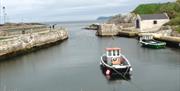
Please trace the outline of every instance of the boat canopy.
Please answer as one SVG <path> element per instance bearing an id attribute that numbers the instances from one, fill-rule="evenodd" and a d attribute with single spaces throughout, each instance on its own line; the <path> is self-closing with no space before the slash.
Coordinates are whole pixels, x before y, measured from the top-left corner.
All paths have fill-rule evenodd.
<path id="1" fill-rule="evenodd" d="M 106 51 L 115 50 L 121 50 L 121 48 L 106 48 Z"/>
<path id="2" fill-rule="evenodd" d="M 121 48 L 106 48 L 106 53 L 107 57 L 117 57 L 121 56 L 121 50 L 120 52 Z"/>

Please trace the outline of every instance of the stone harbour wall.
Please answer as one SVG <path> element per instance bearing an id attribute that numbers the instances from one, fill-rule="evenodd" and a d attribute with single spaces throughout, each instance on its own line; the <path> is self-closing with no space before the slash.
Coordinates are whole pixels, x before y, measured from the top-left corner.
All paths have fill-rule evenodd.
<path id="1" fill-rule="evenodd" d="M 99 24 L 99 29 L 98 29 L 96 34 L 99 36 L 112 36 L 117 35 L 119 30 L 117 26 L 114 24 L 101 24 L 100 26 Z"/>
<path id="2" fill-rule="evenodd" d="M 27 52 L 27 51 L 36 48 L 34 49 L 38 49 L 46 45 L 48 45 L 58 42 L 60 42 L 68 38 L 68 34 L 65 30 L 61 30 L 55 29 L 56 30 L 49 31 L 45 31 L 36 33 L 28 34 L 22 34 L 17 37 L 16 37 L 5 39 L 0 40 L 0 59 L 3 59 L 10 56 L 16 55 Z"/>

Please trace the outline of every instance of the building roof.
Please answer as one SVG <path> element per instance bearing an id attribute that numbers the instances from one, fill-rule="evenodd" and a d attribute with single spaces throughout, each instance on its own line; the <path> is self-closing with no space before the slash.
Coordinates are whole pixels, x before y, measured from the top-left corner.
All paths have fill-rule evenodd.
<path id="1" fill-rule="evenodd" d="M 160 19 L 169 19 L 169 18 L 166 13 L 162 13 L 164 14 L 143 14 L 139 15 L 142 21 L 143 20 L 147 20 Z"/>

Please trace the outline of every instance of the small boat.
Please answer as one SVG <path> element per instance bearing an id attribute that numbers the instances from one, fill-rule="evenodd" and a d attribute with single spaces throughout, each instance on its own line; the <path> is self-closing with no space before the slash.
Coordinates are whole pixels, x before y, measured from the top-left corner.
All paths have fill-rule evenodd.
<path id="1" fill-rule="evenodd" d="M 131 75 L 132 73 L 132 68 L 130 63 L 127 58 L 123 55 L 121 53 L 121 49 L 119 48 L 106 48 L 106 53 L 101 56 L 101 59 L 100 64 L 101 68 L 104 74 L 108 76 L 116 75 L 120 75 L 124 77 L 126 75 Z"/>
<path id="2" fill-rule="evenodd" d="M 152 35 L 142 35 L 144 36 L 140 37 L 140 41 L 139 41 L 142 45 L 144 47 L 153 48 L 158 49 L 167 47 L 166 46 L 166 42 L 162 42 L 160 41 L 154 40 Z"/>

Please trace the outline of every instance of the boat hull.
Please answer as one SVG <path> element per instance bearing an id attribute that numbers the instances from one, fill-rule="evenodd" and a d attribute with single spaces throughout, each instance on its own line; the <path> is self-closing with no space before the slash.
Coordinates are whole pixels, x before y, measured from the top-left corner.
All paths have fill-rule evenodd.
<path id="1" fill-rule="evenodd" d="M 143 40 L 139 42 L 142 44 L 142 47 L 153 48 L 154 49 L 158 49 L 165 48 L 166 47 L 166 43 L 164 42 L 162 42 L 154 40 L 145 40 L 143 41 Z"/>
<path id="2" fill-rule="evenodd" d="M 107 75 L 111 75 L 111 76 L 115 75 L 119 75 L 123 76 L 132 75 L 132 71 L 131 73 L 132 69 L 131 67 L 123 68 L 116 69 L 114 68 L 110 68 L 104 65 L 101 65 L 101 69 L 103 73 L 103 74 Z M 109 74 L 105 73 L 107 72 L 108 69 L 110 72 Z"/>
<path id="3" fill-rule="evenodd" d="M 128 75 L 132 75 L 132 68 L 128 60 L 123 56 L 122 58 L 126 61 L 127 65 L 120 66 L 118 67 L 114 67 L 107 64 L 106 63 L 103 59 L 103 55 L 101 58 L 100 66 L 103 73 L 103 74 L 108 75 L 119 75 L 123 76 Z"/>
<path id="4" fill-rule="evenodd" d="M 165 45 L 156 45 L 146 44 L 142 44 L 143 47 L 151 48 L 156 49 L 165 48 L 167 46 Z"/>

